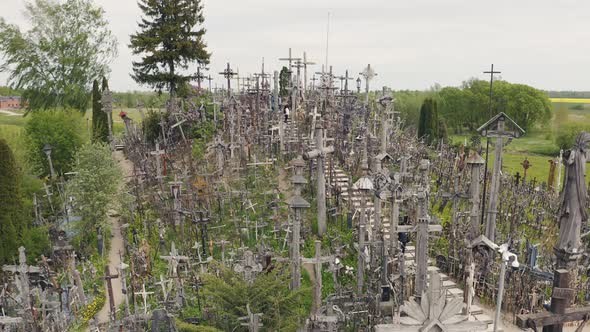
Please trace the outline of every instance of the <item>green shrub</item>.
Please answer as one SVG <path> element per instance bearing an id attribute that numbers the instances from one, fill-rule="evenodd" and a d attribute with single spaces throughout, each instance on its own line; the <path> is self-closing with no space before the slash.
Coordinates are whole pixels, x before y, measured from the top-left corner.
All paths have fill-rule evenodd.
<path id="1" fill-rule="evenodd" d="M 58 174 L 62 174 L 71 171 L 74 161 L 74 156 L 76 152 L 85 140 L 84 133 L 83 117 L 77 112 L 59 110 L 61 111 L 50 111 L 36 112 L 31 114 L 31 118 L 25 126 L 25 131 L 27 139 L 27 154 L 30 162 L 37 173 L 41 175 L 46 175 L 50 173 L 47 157 L 43 151 L 43 147 L 47 144 L 52 146 L 51 157 L 54 169 Z"/>
<path id="2" fill-rule="evenodd" d="M 561 149 L 568 149 L 572 147 L 574 143 L 575 138 L 579 133 L 583 131 L 590 132 L 590 124 L 582 124 L 579 123 L 575 124 L 567 124 L 560 126 L 554 136 L 555 138 L 555 144 Z"/>

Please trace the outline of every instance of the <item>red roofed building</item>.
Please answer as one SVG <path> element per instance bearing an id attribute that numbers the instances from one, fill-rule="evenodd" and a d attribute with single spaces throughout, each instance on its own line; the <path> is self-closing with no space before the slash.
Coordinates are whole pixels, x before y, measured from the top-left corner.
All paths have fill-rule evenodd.
<path id="1" fill-rule="evenodd" d="M 0 109 L 20 109 L 21 107 L 21 97 L 19 96 L 0 96 Z"/>

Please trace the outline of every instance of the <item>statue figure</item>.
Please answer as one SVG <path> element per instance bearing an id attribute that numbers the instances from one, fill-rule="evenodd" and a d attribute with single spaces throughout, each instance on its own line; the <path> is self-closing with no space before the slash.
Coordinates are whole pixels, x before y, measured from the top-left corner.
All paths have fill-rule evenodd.
<path id="1" fill-rule="evenodd" d="M 564 164 L 566 165 L 564 186 L 561 193 L 559 214 L 560 218 L 559 223 L 559 239 L 557 249 L 562 250 L 568 253 L 576 253 L 581 245 L 581 226 L 588 221 L 588 214 L 586 210 L 587 200 L 587 188 L 584 177 L 586 168 L 585 164 L 590 157 L 590 152 L 588 151 L 590 140 L 590 134 L 583 132 L 576 137 L 573 148 L 564 153 Z"/>

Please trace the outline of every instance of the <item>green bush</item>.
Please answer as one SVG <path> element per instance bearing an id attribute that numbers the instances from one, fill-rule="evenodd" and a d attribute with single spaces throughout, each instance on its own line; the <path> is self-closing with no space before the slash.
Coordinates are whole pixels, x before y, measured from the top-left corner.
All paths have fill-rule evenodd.
<path id="1" fill-rule="evenodd" d="M 41 175 L 46 175 L 50 173 L 47 157 L 43 151 L 43 147 L 47 144 L 52 146 L 51 158 L 55 171 L 62 174 L 71 171 L 74 161 L 74 156 L 76 152 L 85 140 L 83 118 L 79 113 L 71 111 L 44 111 L 32 113 L 31 118 L 25 126 L 25 131 L 27 139 L 27 151 L 29 161 L 37 173 Z"/>
<path id="2" fill-rule="evenodd" d="M 568 149 L 572 147 L 574 143 L 575 138 L 579 133 L 583 131 L 590 132 L 590 124 L 581 124 L 567 124 L 560 126 L 554 136 L 555 138 L 555 144 L 561 149 Z"/>

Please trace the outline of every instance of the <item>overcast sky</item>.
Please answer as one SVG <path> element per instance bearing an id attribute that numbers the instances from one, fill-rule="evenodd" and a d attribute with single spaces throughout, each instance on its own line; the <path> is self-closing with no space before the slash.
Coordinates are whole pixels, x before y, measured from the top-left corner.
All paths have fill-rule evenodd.
<path id="1" fill-rule="evenodd" d="M 436 83 L 443 85 L 457 85 L 471 77 L 486 78 L 483 73 L 493 62 L 504 80 L 528 84 L 542 89 L 563 90 L 590 90 L 590 1 L 514 0 L 481 1 L 475 0 L 221 0 L 204 0 L 205 26 L 207 30 L 205 37 L 211 56 L 211 73 L 221 87 L 223 78 L 218 74 L 228 62 L 243 75 L 258 71 L 264 57 L 267 69 L 280 70 L 278 58 L 287 56 L 289 46 L 298 57 L 305 51 L 310 59 L 318 63 L 325 63 L 327 18 L 330 11 L 329 65 L 333 65 L 335 74 L 343 74 L 346 69 L 356 77 L 369 62 L 378 74 L 372 85 L 375 89 L 385 85 L 397 89 L 426 89 Z M 111 88 L 118 90 L 145 90 L 149 88 L 137 85 L 130 77 L 132 56 L 128 47 L 129 35 L 137 30 L 137 22 L 141 14 L 135 0 L 94 0 L 103 7 L 119 42 L 119 57 L 112 63 Z M 24 0 L 0 0 L 0 15 L 12 23 L 23 24 Z M 0 83 L 5 83 L 6 75 L 0 75 Z M 319 71 L 321 67 L 317 65 L 313 71 Z"/>

